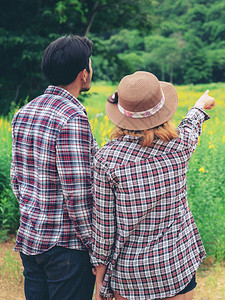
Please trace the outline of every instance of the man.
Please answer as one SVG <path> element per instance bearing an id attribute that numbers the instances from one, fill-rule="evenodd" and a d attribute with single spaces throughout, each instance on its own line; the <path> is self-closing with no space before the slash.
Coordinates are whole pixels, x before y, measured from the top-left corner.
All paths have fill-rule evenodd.
<path id="1" fill-rule="evenodd" d="M 27 300 L 87 300 L 92 299 L 93 289 L 95 280 L 89 260 L 89 252 L 91 248 L 91 223 L 92 201 L 91 185 L 92 179 L 92 159 L 98 148 L 90 127 L 84 107 L 77 99 L 81 91 L 89 91 L 92 75 L 92 70 L 90 56 L 92 52 L 92 42 L 85 37 L 71 36 L 62 37 L 51 43 L 44 52 L 42 63 L 42 69 L 51 84 L 42 95 L 33 100 L 18 111 L 15 115 L 12 122 L 12 131 L 13 141 L 11 175 L 12 188 L 20 204 L 21 219 L 17 237 L 15 250 L 20 252 L 24 267 L 25 285 L 25 295 Z"/>

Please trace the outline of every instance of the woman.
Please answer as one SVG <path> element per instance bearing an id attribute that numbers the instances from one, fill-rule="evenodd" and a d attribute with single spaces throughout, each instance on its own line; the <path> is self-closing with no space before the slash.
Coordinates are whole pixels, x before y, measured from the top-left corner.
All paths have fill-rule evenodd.
<path id="1" fill-rule="evenodd" d="M 195 286 L 195 273 L 206 254 L 202 242 L 187 201 L 186 174 L 189 160 L 196 147 L 202 123 L 210 117 L 202 109 L 211 109 L 215 104 L 214 99 L 208 95 L 208 90 L 189 111 L 176 130 L 171 119 L 176 110 L 178 101 L 176 90 L 172 84 L 159 81 L 153 74 L 139 71 L 122 79 L 115 94 L 109 97 L 106 106 L 106 112 L 109 118 L 116 126 L 113 136 L 113 140 L 107 143 L 96 155 L 94 165 L 94 178 L 93 241 L 93 251 L 91 257 L 91 262 L 96 268 L 96 299 L 112 299 L 114 294 L 115 299 L 144 300 L 153 299 L 188 300 L 192 299 Z"/>

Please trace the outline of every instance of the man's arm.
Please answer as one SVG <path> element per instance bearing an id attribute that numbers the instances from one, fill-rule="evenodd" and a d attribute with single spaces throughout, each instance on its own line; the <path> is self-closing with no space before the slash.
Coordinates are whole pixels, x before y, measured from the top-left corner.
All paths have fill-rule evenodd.
<path id="1" fill-rule="evenodd" d="M 56 151 L 56 162 L 58 171 L 67 209 L 70 217 L 74 225 L 77 235 L 88 249 L 91 250 L 91 218 L 93 201 L 92 194 L 92 170 L 93 156 L 97 150 L 95 142 L 91 132 L 90 125 L 86 116 L 81 115 L 71 119 L 62 129 L 57 140 Z"/>

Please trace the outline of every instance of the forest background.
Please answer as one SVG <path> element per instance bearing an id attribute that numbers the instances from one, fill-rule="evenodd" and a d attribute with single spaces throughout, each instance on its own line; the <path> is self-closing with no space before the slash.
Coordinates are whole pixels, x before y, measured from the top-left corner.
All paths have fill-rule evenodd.
<path id="1" fill-rule="evenodd" d="M 47 83 L 41 72 L 40 64 L 44 48 L 52 41 L 61 35 L 70 34 L 88 35 L 95 45 L 92 59 L 94 72 L 93 81 L 101 80 L 115 82 L 119 81 L 123 76 L 138 70 L 152 71 L 160 80 L 164 80 L 179 84 L 193 84 L 225 81 L 225 2 L 221 0 L 131 0 L 60 0 L 1 0 L 0 21 L 0 98 L 1 104 L 0 115 L 8 114 L 11 102 L 22 105 L 25 99 L 29 100 L 41 93 L 46 87 Z"/>

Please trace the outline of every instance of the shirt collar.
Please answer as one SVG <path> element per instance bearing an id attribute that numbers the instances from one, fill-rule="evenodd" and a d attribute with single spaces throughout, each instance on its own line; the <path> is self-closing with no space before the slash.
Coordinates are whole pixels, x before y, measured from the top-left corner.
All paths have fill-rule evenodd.
<path id="1" fill-rule="evenodd" d="M 141 138 L 141 137 L 134 136 L 128 135 L 124 135 L 126 136 L 122 136 L 120 139 L 125 141 L 134 142 L 139 142 Z"/>
<path id="2" fill-rule="evenodd" d="M 52 94 L 61 96 L 65 98 L 66 98 L 71 101 L 75 104 L 83 111 L 87 114 L 85 107 L 81 104 L 79 100 L 66 90 L 62 88 L 57 86 L 49 85 L 47 89 L 45 90 L 45 94 Z"/>

